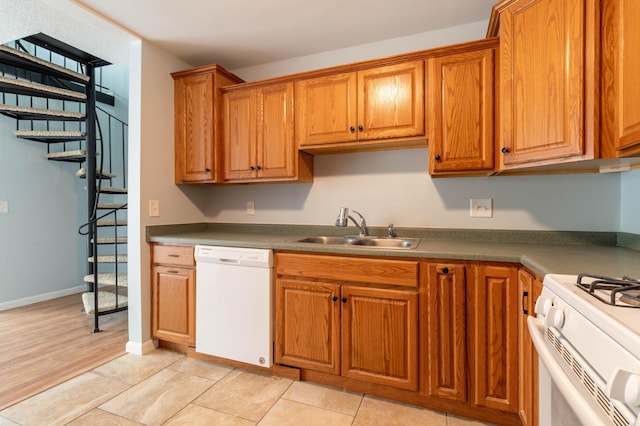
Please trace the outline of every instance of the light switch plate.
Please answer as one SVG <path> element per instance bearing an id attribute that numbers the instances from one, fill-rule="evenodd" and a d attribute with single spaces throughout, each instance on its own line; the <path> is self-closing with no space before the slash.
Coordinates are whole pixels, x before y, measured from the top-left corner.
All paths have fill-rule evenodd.
<path id="1" fill-rule="evenodd" d="M 159 205 L 159 200 L 149 200 L 149 217 L 158 217 L 160 216 Z"/>
<path id="2" fill-rule="evenodd" d="M 8 201 L 0 201 L 0 213 L 8 213 L 9 210 L 9 206 Z"/>
<path id="3" fill-rule="evenodd" d="M 470 217 L 492 218 L 492 199 L 490 198 L 488 199 L 470 199 Z"/>

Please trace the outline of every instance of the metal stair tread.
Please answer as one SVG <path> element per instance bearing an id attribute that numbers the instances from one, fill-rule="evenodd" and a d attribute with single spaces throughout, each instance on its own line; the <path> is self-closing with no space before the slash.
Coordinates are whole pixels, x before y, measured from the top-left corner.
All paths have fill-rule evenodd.
<path id="1" fill-rule="evenodd" d="M 108 311 L 113 309 L 126 307 L 128 303 L 128 296 L 123 294 L 118 294 L 117 300 L 118 302 L 116 306 L 116 294 L 108 291 L 99 290 L 98 293 L 98 306 L 99 304 L 98 312 Z M 94 292 L 86 292 L 82 294 L 82 298 L 85 314 L 91 314 L 94 310 Z"/>
<path id="2" fill-rule="evenodd" d="M 114 237 L 100 237 L 96 240 L 98 244 L 112 244 L 116 243 L 116 238 Z M 120 244 L 124 244 L 128 242 L 128 240 L 127 236 L 121 236 L 117 237 L 117 243 Z M 93 239 L 92 242 L 94 241 Z"/>
<path id="3" fill-rule="evenodd" d="M 13 78 L 9 78 L 4 76 L 0 76 L 0 91 L 4 91 L 10 93 L 15 93 L 29 95 L 39 97 L 46 97 L 54 99 L 71 100 L 71 101 L 84 102 L 86 101 L 86 95 L 82 93 L 76 92 L 71 90 L 61 89 L 46 85 Z"/>
<path id="4" fill-rule="evenodd" d="M 111 219 L 102 219 L 95 222 L 98 227 L 100 227 L 112 226 L 116 225 L 116 221 L 115 221 Z M 127 219 L 117 219 L 117 225 L 122 226 L 127 225 Z"/>
<path id="5" fill-rule="evenodd" d="M 58 161 L 81 162 L 84 162 L 86 158 L 86 151 L 81 149 L 79 150 L 63 151 L 61 152 L 49 153 L 45 155 L 45 158 L 49 160 Z"/>
<path id="6" fill-rule="evenodd" d="M 115 255 L 100 255 L 97 257 L 98 261 L 98 263 L 127 263 L 128 256 L 125 254 L 121 254 L 117 256 L 117 260 Z M 94 257 L 92 256 L 88 258 L 88 262 L 93 263 L 94 263 Z"/>
<path id="7" fill-rule="evenodd" d="M 103 173 L 101 169 L 96 169 L 96 175 L 97 177 L 101 177 L 104 179 L 112 179 L 118 176 L 114 174 L 109 172 L 104 171 Z M 86 178 L 86 168 L 82 166 L 75 174 L 77 177 L 82 178 Z"/>
<path id="8" fill-rule="evenodd" d="M 26 139 L 39 142 L 52 143 L 70 141 L 84 140 L 86 137 L 86 132 L 78 131 L 50 131 L 28 130 L 15 130 L 14 134 L 17 138 Z"/>
<path id="9" fill-rule="evenodd" d="M 99 209 L 126 209 L 127 204 L 125 203 L 99 203 L 97 207 Z"/>
<path id="10" fill-rule="evenodd" d="M 44 70 L 48 69 L 53 71 L 57 74 L 62 74 L 75 81 L 86 82 L 90 80 L 89 76 L 79 73 L 64 67 L 15 49 L 4 45 L 0 45 L 0 51 L 5 55 L 10 55 L 14 57 L 36 65 Z"/>
<path id="11" fill-rule="evenodd" d="M 123 287 L 128 287 L 128 273 L 118 273 L 116 276 L 116 273 L 98 273 L 98 285 L 117 285 Z M 94 274 L 89 274 L 91 275 L 86 275 L 83 279 L 84 282 L 90 283 L 94 284 Z"/>
<path id="12" fill-rule="evenodd" d="M 108 186 L 100 186 L 99 190 L 101 193 L 114 194 L 127 194 L 127 189 Z"/>
<path id="13" fill-rule="evenodd" d="M 80 112 L 45 109 L 3 104 L 0 104 L 0 112 L 15 119 L 22 120 L 42 120 L 65 121 L 79 121 L 85 119 L 85 114 Z"/>

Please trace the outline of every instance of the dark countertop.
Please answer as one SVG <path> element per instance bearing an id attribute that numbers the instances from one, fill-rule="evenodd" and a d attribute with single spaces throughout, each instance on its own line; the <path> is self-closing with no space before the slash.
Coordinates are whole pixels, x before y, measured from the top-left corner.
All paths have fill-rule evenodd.
<path id="1" fill-rule="evenodd" d="M 305 236 L 332 235 L 354 235 L 355 227 L 341 228 L 328 226 L 232 224 L 210 223 L 147 226 L 147 241 L 152 242 L 182 244 L 197 244 L 271 249 L 304 252 L 410 258 L 489 261 L 520 263 L 541 277 L 548 273 L 570 274 L 587 273 L 604 275 L 640 277 L 640 253 L 637 246 L 639 235 L 600 232 L 468 230 L 452 229 L 396 228 L 399 237 L 418 237 L 422 239 L 418 247 L 414 249 L 389 249 L 342 245 L 327 245 L 295 242 Z M 386 228 L 370 228 L 370 235 L 386 235 Z M 621 247 L 620 241 L 632 248 Z"/>

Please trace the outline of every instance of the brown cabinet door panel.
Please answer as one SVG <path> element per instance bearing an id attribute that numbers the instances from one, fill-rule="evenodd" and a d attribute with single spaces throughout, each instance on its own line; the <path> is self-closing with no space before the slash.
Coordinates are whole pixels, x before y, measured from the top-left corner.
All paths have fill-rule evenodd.
<path id="1" fill-rule="evenodd" d="M 278 279 L 276 283 L 275 322 L 275 359 L 277 363 L 335 374 L 340 374 L 340 289 L 339 285 L 333 284 L 283 279 Z"/>
<path id="2" fill-rule="evenodd" d="M 342 376 L 349 377 L 411 390 L 417 390 L 418 381 L 417 358 L 417 292 L 413 291 L 392 290 L 347 286 L 343 286 L 342 291 L 343 312 L 342 327 Z"/>
<path id="3" fill-rule="evenodd" d="M 295 160 L 297 152 L 295 147 L 293 113 L 293 83 L 283 83 L 285 84 L 273 85 L 258 89 L 258 104 L 261 110 L 258 116 L 256 167 L 260 168 L 257 174 L 258 178 L 282 178 L 295 176 Z"/>
<path id="4" fill-rule="evenodd" d="M 431 396 L 460 401 L 466 401 L 467 397 L 466 386 L 467 381 L 466 344 L 466 336 L 465 265 L 459 264 L 428 264 L 428 272 L 426 294 L 426 331 L 421 332 L 427 341 L 427 371 L 428 376 L 427 393 Z"/>
<path id="5" fill-rule="evenodd" d="M 152 271 L 152 335 L 157 338 L 180 343 L 195 344 L 195 269 L 166 266 L 155 266 Z"/>
<path id="6" fill-rule="evenodd" d="M 225 180 L 242 179 L 254 177 L 256 173 L 256 110 L 256 90 L 245 90 L 225 93 L 224 98 L 224 176 Z"/>

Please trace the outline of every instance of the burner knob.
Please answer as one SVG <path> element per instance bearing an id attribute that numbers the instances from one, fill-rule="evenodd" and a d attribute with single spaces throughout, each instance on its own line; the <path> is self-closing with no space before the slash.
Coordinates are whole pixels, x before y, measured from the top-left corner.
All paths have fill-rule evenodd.
<path id="1" fill-rule="evenodd" d="M 545 323 L 547 327 L 554 327 L 559 329 L 563 326 L 564 322 L 564 312 L 559 308 L 553 308 L 549 309 L 545 317 Z"/>
<path id="2" fill-rule="evenodd" d="M 609 397 L 616 400 L 621 401 L 633 407 L 640 407 L 640 374 L 635 373 L 618 368 L 613 374 L 607 385 L 606 392 Z"/>
<path id="3" fill-rule="evenodd" d="M 553 306 L 551 298 L 547 296 L 541 296 L 537 299 L 534 310 L 536 314 L 541 315 L 547 315 L 549 311 L 552 307 Z"/>

